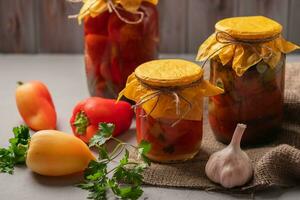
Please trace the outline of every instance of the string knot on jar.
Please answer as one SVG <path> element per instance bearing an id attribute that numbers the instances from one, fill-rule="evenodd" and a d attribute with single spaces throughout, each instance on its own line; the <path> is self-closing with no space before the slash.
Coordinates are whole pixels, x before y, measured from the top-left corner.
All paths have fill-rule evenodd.
<path id="1" fill-rule="evenodd" d="M 259 39 L 242 39 L 235 37 L 228 33 L 224 31 L 217 31 L 215 34 L 215 40 L 219 43 L 224 45 L 216 50 L 207 57 L 201 66 L 204 67 L 207 61 L 211 59 L 216 53 L 228 46 L 233 45 L 241 45 L 246 46 L 252 49 L 261 59 L 268 60 L 273 56 L 273 49 L 265 44 L 266 43 L 274 40 L 280 37 L 280 33 L 270 37 Z M 260 49 L 265 49 L 268 53 L 265 55 L 258 50 L 255 46 L 256 45 L 260 45 Z"/>
<path id="2" fill-rule="evenodd" d="M 98 15 L 107 10 L 110 12 L 108 13 L 113 13 L 113 12 L 117 15 L 120 20 L 128 24 L 138 24 L 142 22 L 145 16 L 144 12 L 138 10 L 140 6 L 142 1 L 131 1 L 133 2 L 118 0 L 120 1 L 106 0 L 85 0 L 87 1 L 79 0 L 67 0 L 72 3 L 77 3 L 82 2 L 84 3 L 81 9 L 79 14 L 71 15 L 67 16 L 70 18 L 78 18 L 79 23 L 81 23 L 81 21 L 84 17 L 89 15 L 92 16 Z M 122 15 L 120 11 L 125 11 L 130 13 L 134 15 L 138 15 L 138 18 L 135 20 L 131 20 L 123 16 Z M 152 3 L 157 4 L 157 0 Z M 152 2 L 151 0 L 149 1 Z"/>
<path id="3" fill-rule="evenodd" d="M 160 95 L 170 95 L 174 97 L 174 99 L 176 110 L 176 114 L 178 117 L 178 119 L 170 125 L 173 127 L 181 121 L 187 114 L 189 112 L 192 110 L 192 103 L 182 95 L 181 96 L 180 91 L 185 89 L 188 88 L 195 87 L 199 85 L 203 79 L 202 77 L 199 79 L 189 84 L 181 86 L 169 86 L 167 87 L 153 86 L 142 81 L 140 78 L 136 77 L 139 82 L 145 87 L 153 91 L 153 93 L 151 93 L 142 97 L 133 107 L 136 111 L 136 108 L 153 99 L 157 97 L 156 101 L 150 112 L 145 115 L 140 117 L 148 117 L 153 111 L 157 105 L 158 104 Z M 184 112 L 181 112 L 180 105 L 181 100 L 187 103 L 188 107 Z"/>
<path id="4" fill-rule="evenodd" d="M 248 17 L 240 17 L 228 18 L 221 20 L 215 24 L 215 32 L 206 40 L 203 43 L 199 48 L 196 60 L 204 62 L 202 68 L 209 59 L 218 59 L 223 66 L 230 65 L 235 72 L 240 77 L 251 67 L 262 61 L 273 70 L 276 67 L 280 61 L 282 53 L 286 54 L 294 50 L 299 48 L 299 46 L 285 40 L 282 36 L 282 26 L 277 22 L 271 19 L 261 16 L 252 16 Z"/>

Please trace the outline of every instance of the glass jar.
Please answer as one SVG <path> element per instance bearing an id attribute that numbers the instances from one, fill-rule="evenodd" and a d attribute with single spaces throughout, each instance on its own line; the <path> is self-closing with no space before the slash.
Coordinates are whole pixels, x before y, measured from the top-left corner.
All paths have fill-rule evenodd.
<path id="1" fill-rule="evenodd" d="M 241 141 L 243 145 L 264 143 L 273 138 L 280 129 L 283 117 L 284 81 L 285 83 L 285 55 L 300 47 L 287 41 L 281 36 L 282 28 L 280 24 L 273 20 L 262 16 L 252 16 L 250 17 L 237 17 L 224 19 L 216 23 L 215 28 L 215 32 L 201 45 L 197 56 L 197 60 L 205 62 L 210 59 L 210 82 L 224 89 L 224 93 L 210 98 L 209 101 L 209 121 L 212 129 L 217 140 L 226 143 L 230 142 L 236 126 L 239 123 L 247 124 L 247 128 Z"/>
<path id="2" fill-rule="evenodd" d="M 269 141 L 268 140 L 273 138 L 280 129 L 283 117 L 284 82 L 285 74 L 285 55 L 282 54 L 280 61 L 273 70 L 263 61 L 250 67 L 241 77 L 237 76 L 235 72 L 230 66 L 230 64 L 223 66 L 219 59 L 211 59 L 211 64 L 210 81 L 220 87 L 224 88 L 224 93 L 213 97 L 209 97 L 209 122 L 217 140 L 226 143 L 230 142 L 235 128 L 238 123 L 248 124 L 242 139 L 243 143 L 252 144 Z"/>
<path id="3" fill-rule="evenodd" d="M 210 84 L 209 82 L 203 80 L 203 70 L 196 64 L 184 60 L 170 59 L 165 60 L 157 60 L 148 62 L 140 65 L 128 79 L 126 87 L 121 93 L 119 97 L 123 96 L 136 102 L 136 119 L 137 143 L 141 143 L 144 140 L 149 142 L 152 146 L 151 151 L 147 154 L 148 158 L 154 161 L 163 162 L 185 161 L 194 157 L 198 152 L 200 148 L 202 139 L 203 113 L 202 109 L 204 96 L 210 96 L 222 93 L 223 90 Z"/>
<path id="4" fill-rule="evenodd" d="M 132 73 L 137 66 L 143 63 L 157 58 L 158 54 L 159 31 L 158 22 L 158 14 L 156 5 L 149 2 L 143 1 L 139 7 L 138 11 L 143 13 L 142 21 L 138 23 L 129 23 L 123 20 L 125 19 L 131 22 L 138 22 L 140 15 L 133 14 L 123 9 L 116 7 L 118 14 L 115 12 L 110 13 L 108 10 L 94 17 L 86 16 L 84 20 L 85 59 L 86 73 L 89 92 L 93 96 L 100 96 L 104 97 L 115 98 L 121 90 L 125 86 L 127 77 Z"/>

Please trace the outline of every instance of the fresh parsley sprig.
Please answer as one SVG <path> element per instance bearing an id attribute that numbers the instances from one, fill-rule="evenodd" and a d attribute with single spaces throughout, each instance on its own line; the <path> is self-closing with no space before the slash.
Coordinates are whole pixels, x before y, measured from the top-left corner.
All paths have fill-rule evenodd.
<path id="1" fill-rule="evenodd" d="M 84 175 L 85 182 L 78 185 L 81 188 L 89 191 L 88 199 L 101 200 L 106 200 L 107 192 L 110 191 L 118 198 L 125 199 L 130 199 L 134 200 L 139 198 L 143 193 L 141 186 L 143 178 L 142 173 L 146 167 L 147 167 L 151 164 L 145 155 L 151 150 L 151 146 L 148 142 L 144 141 L 141 142 L 138 147 L 124 142 L 112 136 L 115 126 L 110 123 L 101 123 L 99 126 L 99 131 L 90 141 L 89 147 L 96 147 L 99 151 L 99 157 L 97 161 L 91 161 L 87 169 L 85 170 Z M 129 152 L 128 147 L 135 149 L 143 162 L 133 162 L 129 161 Z M 109 140 L 114 140 L 117 144 L 110 154 L 106 147 L 106 142 Z M 115 161 L 116 158 L 123 153 L 125 154 L 115 167 L 108 169 L 108 164 Z"/>
<path id="2" fill-rule="evenodd" d="M 9 140 L 10 146 L 7 148 L 0 148 L 0 172 L 5 173 L 13 174 L 14 168 L 15 165 L 20 164 L 25 164 L 26 156 L 29 145 L 30 137 L 29 130 L 27 126 L 21 125 L 20 126 L 13 128 L 14 137 Z"/>

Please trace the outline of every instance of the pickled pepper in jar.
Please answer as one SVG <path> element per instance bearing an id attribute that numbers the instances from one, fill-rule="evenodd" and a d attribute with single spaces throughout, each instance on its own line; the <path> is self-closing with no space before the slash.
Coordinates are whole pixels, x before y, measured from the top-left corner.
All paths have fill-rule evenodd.
<path id="1" fill-rule="evenodd" d="M 148 141 L 152 146 L 151 150 L 147 155 L 152 161 L 164 162 L 183 161 L 193 158 L 198 152 L 201 146 L 202 136 L 203 117 L 202 110 L 204 96 L 211 96 L 219 94 L 223 92 L 223 90 L 211 84 L 207 81 L 203 80 L 203 71 L 201 67 L 191 62 L 177 59 L 166 59 L 164 60 L 156 60 L 145 63 L 141 65 L 129 76 L 125 89 L 119 94 L 119 98 L 124 95 L 127 98 L 136 102 L 135 106 L 136 116 L 137 142 L 139 143 L 144 140 Z"/>
<path id="2" fill-rule="evenodd" d="M 85 64 L 88 87 L 91 96 L 99 96 L 113 98 L 117 97 L 117 95 L 125 86 L 127 78 L 134 70 L 137 66 L 143 63 L 157 58 L 158 54 L 159 31 L 158 22 L 158 13 L 156 5 L 159 0 L 131 0 L 133 1 L 121 0 L 116 1 L 108 0 L 86 0 L 77 18 L 84 21 Z"/>
<path id="3" fill-rule="evenodd" d="M 242 140 L 242 144 L 257 144 L 266 142 L 270 140 L 279 132 L 283 118 L 284 83 L 285 81 L 285 55 L 299 47 L 283 39 L 281 34 L 282 30 L 282 26 L 278 23 L 268 18 L 261 16 L 253 16 L 251 17 L 237 17 L 224 19 L 216 23 L 215 28 L 215 32 L 200 46 L 197 58 L 198 61 L 206 61 L 210 59 L 210 82 L 224 89 L 224 93 L 210 98 L 209 101 L 209 121 L 212 129 L 217 140 L 225 143 L 229 143 L 235 128 L 238 123 L 242 123 L 248 125 Z"/>

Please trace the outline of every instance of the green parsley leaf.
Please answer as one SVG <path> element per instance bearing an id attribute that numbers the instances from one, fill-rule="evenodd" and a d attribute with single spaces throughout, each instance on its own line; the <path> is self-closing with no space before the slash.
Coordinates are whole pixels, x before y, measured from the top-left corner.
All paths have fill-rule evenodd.
<path id="1" fill-rule="evenodd" d="M 124 199 L 128 199 L 135 200 L 139 198 L 143 193 L 143 190 L 139 187 L 137 186 L 133 187 L 127 186 L 129 187 L 121 187 L 117 189 L 115 193 L 119 198 Z"/>
<path id="2" fill-rule="evenodd" d="M 122 165 L 118 165 L 120 166 L 117 166 L 113 175 L 113 179 L 117 180 L 117 181 L 122 183 L 131 184 L 134 186 L 140 185 L 142 182 L 143 177 L 142 177 L 141 173 L 143 172 L 143 168 L 142 168 L 138 165 L 137 165 L 133 167 L 126 167 Z"/>
<path id="3" fill-rule="evenodd" d="M 9 139 L 10 145 L 7 149 L 3 148 L 0 149 L 0 172 L 2 172 L 12 174 L 14 169 L 15 164 L 25 164 L 27 151 L 29 146 L 30 136 L 29 130 L 27 126 L 21 125 L 18 127 L 13 128 L 14 138 Z"/>
<path id="4" fill-rule="evenodd" d="M 120 160 L 120 164 L 124 166 L 125 165 L 128 163 L 129 153 L 129 152 L 126 148 L 124 157 Z"/>
<path id="5" fill-rule="evenodd" d="M 151 162 L 150 161 L 147 157 L 146 154 L 150 152 L 151 148 L 151 144 L 148 142 L 144 140 L 142 140 L 139 145 L 138 148 L 138 157 L 142 159 L 143 161 L 149 165 L 150 165 Z"/>
<path id="6" fill-rule="evenodd" d="M 111 137 L 113 132 L 115 128 L 115 125 L 111 123 L 100 123 L 99 126 L 100 131 L 103 136 L 106 137 Z"/>
<path id="7" fill-rule="evenodd" d="M 94 181 L 98 179 L 100 177 L 106 174 L 107 172 L 107 165 L 105 163 L 99 162 L 92 160 L 89 164 L 87 169 L 86 169 L 84 173 L 84 177 L 88 180 L 90 180 Z"/>
<path id="8" fill-rule="evenodd" d="M 140 154 L 145 154 L 149 153 L 151 149 L 151 145 L 148 141 L 142 140 L 139 145 L 138 148 L 139 155 Z"/>
<path id="9" fill-rule="evenodd" d="M 27 145 L 29 140 L 30 140 L 30 136 L 29 129 L 28 127 L 24 125 L 20 125 L 19 127 L 15 127 L 13 128 L 13 132 L 15 137 L 10 139 L 10 143 L 13 145 L 19 145 L 17 144 Z"/>
<path id="10" fill-rule="evenodd" d="M 77 187 L 81 188 L 90 192 L 88 198 L 89 199 L 100 200 L 104 200 L 106 199 L 107 183 L 107 179 L 108 179 L 106 175 L 107 173 L 107 164 L 100 162 L 95 161 L 91 161 L 89 164 L 88 168 L 85 170 L 84 174 L 85 182 L 81 184 L 78 184 Z"/>
<path id="11" fill-rule="evenodd" d="M 99 154 L 99 160 L 90 162 L 89 165 L 84 174 L 85 182 L 77 186 L 89 192 L 89 199 L 99 200 L 106 199 L 107 192 L 111 191 L 117 198 L 137 200 L 143 193 L 141 186 L 143 179 L 142 173 L 145 168 L 149 166 L 150 161 L 146 158 L 146 154 L 151 150 L 151 144 L 143 140 L 138 147 L 128 144 L 112 136 L 115 126 L 112 124 L 101 123 L 99 126 L 99 131 L 90 141 L 90 146 L 98 148 Z M 140 163 L 130 162 L 129 157 L 129 150 L 125 147 L 133 147 L 143 158 L 144 162 Z M 117 143 L 111 153 L 107 152 L 106 143 L 109 139 L 113 139 Z M 111 162 L 116 162 L 115 160 L 121 153 L 124 153 L 117 166 L 112 169 L 108 170 L 108 164 Z"/>
<path id="12" fill-rule="evenodd" d="M 99 156 L 99 160 L 101 160 L 105 159 L 110 160 L 110 157 L 106 147 L 102 146 L 99 146 L 98 148 Z"/>
<path id="13" fill-rule="evenodd" d="M 115 180 L 115 184 L 112 188 L 113 193 L 117 196 L 122 199 L 137 199 L 141 196 L 143 192 L 141 189 L 140 185 L 142 184 L 142 180 L 143 178 L 141 174 L 143 170 L 142 168 L 136 166 L 132 168 L 127 168 L 121 165 L 119 165 L 116 169 L 113 175 L 112 180 Z"/>
<path id="14" fill-rule="evenodd" d="M 89 143 L 89 147 L 100 146 L 102 145 L 112 137 L 112 134 L 115 128 L 115 125 L 111 123 L 100 123 L 99 126 L 99 131 L 90 139 Z"/>
<path id="15" fill-rule="evenodd" d="M 5 173 L 7 173 L 12 174 L 13 172 L 14 164 L 13 155 L 11 151 L 7 149 L 3 148 L 1 148 L 0 151 L 0 172 Z"/>
<path id="16" fill-rule="evenodd" d="M 139 187 L 138 186 L 134 187 L 121 188 L 120 191 L 120 196 L 124 199 L 133 199 L 131 200 L 137 199 L 143 194 L 143 190 Z"/>

